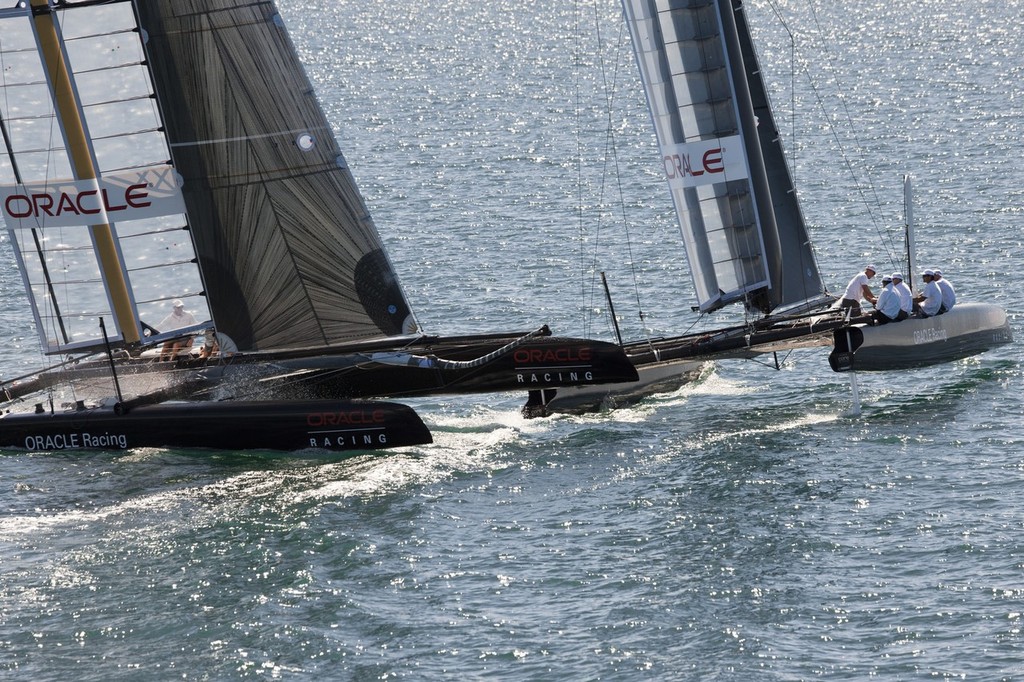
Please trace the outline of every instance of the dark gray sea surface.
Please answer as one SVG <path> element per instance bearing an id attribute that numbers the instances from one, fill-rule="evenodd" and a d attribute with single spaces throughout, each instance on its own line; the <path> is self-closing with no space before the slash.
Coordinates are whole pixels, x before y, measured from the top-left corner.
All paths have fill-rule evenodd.
<path id="1" fill-rule="evenodd" d="M 411 401 L 435 434 L 433 445 L 328 462 L 227 452 L 151 450 L 84 454 L 4 452 L 0 457 L 0 678 L 16 680 L 434 680 L 707 680 L 1024 679 L 1024 406 L 1020 343 L 967 360 L 922 370 L 859 376 L 862 413 L 852 416 L 849 377 L 832 373 L 821 350 L 780 357 L 781 369 L 753 362 L 719 361 L 692 384 L 628 408 L 591 416 L 523 420 L 522 395 L 454 396 Z M 625 337 L 635 339 L 733 323 L 742 312 L 698 319 L 688 272 L 617 3 L 438 0 L 305 3 L 288 0 L 280 8 L 424 329 L 436 334 L 534 328 L 548 322 L 556 332 L 612 339 L 606 303 L 594 286 L 594 272 L 606 271 Z M 870 261 L 884 271 L 901 269 L 902 175 L 913 175 L 920 266 L 942 267 L 963 300 L 993 301 L 1007 308 L 1016 337 L 1022 339 L 1024 176 L 1019 2 L 750 2 L 749 13 L 821 267 L 833 292 Z M 40 363 L 28 307 L 6 238 L 0 244 L 4 378 Z"/>

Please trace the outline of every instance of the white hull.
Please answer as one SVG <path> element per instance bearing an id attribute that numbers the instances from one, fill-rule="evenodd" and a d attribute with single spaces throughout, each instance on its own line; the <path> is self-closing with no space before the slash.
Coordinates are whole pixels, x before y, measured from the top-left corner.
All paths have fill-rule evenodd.
<path id="1" fill-rule="evenodd" d="M 913 368 L 948 362 L 984 352 L 997 346 L 1012 342 L 1012 334 L 1005 311 L 998 306 L 982 303 L 966 303 L 955 306 L 949 313 L 927 318 L 912 318 L 905 321 L 876 326 L 858 324 L 835 331 L 835 348 L 829 358 L 830 363 L 835 371 L 883 371 Z"/>

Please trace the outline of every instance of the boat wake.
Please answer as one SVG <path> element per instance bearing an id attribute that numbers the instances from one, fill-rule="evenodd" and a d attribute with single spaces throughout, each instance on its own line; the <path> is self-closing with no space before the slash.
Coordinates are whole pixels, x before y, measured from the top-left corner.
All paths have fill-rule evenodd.
<path id="1" fill-rule="evenodd" d="M 687 447 L 697 450 L 701 450 L 719 443 L 739 439 L 752 439 L 762 436 L 770 435 L 837 422 L 842 418 L 841 414 L 826 414 L 809 414 L 789 420 L 769 424 L 765 426 L 726 432 L 706 433 L 698 436 L 687 443 Z"/>

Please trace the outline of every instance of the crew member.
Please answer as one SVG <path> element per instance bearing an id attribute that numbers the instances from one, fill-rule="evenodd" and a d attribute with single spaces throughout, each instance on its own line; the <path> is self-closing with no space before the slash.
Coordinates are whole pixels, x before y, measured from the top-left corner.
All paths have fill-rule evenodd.
<path id="1" fill-rule="evenodd" d="M 913 296 L 911 290 L 904 281 L 902 273 L 893 273 L 891 276 L 894 290 L 898 293 L 900 300 L 900 311 L 898 319 L 903 320 L 908 319 L 913 311 Z"/>
<path id="2" fill-rule="evenodd" d="M 160 333 L 191 326 L 197 324 L 195 317 L 184 309 L 184 303 L 179 299 L 175 299 L 172 303 L 172 312 L 157 326 Z M 179 351 L 191 347 L 193 342 L 192 336 L 170 340 L 163 344 L 159 358 L 161 361 L 174 359 Z"/>
<path id="3" fill-rule="evenodd" d="M 874 277 L 876 270 L 874 265 L 867 265 L 862 273 L 859 273 L 850 280 L 840 304 L 841 311 L 849 308 L 851 317 L 861 316 L 861 309 L 860 300 L 863 298 L 873 304 L 877 301 L 868 284 L 869 280 Z"/>
<path id="4" fill-rule="evenodd" d="M 933 269 L 934 279 L 942 294 L 942 310 L 939 312 L 947 312 L 952 309 L 956 302 L 956 296 L 955 291 L 951 283 L 944 277 L 939 269 Z"/>
<path id="5" fill-rule="evenodd" d="M 918 311 L 921 317 L 926 318 L 940 314 L 942 306 L 942 296 L 941 291 L 934 279 L 934 272 L 928 268 L 922 275 L 925 285 L 921 294 L 914 298 L 914 302 L 918 304 Z"/>
<path id="6" fill-rule="evenodd" d="M 886 324 L 890 322 L 894 322 L 899 320 L 900 308 L 900 300 L 899 293 L 894 289 L 891 276 L 884 276 L 882 280 L 883 287 L 879 295 L 875 304 L 876 309 L 872 314 L 872 323 L 878 325 Z"/>

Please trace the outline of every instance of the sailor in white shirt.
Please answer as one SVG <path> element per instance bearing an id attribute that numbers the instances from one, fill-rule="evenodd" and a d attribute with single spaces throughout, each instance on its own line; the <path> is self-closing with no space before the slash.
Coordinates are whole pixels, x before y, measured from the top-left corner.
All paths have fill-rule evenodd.
<path id="1" fill-rule="evenodd" d="M 924 280 L 925 284 L 921 294 L 914 299 L 919 305 L 919 311 L 922 317 L 931 317 L 939 314 L 942 306 L 942 296 L 941 291 L 934 279 L 934 272 L 929 269 L 924 271 L 922 276 Z"/>
<path id="2" fill-rule="evenodd" d="M 194 315 L 184 309 L 184 303 L 179 299 L 175 299 L 172 304 L 172 312 L 158 325 L 158 331 L 163 332 L 172 331 L 176 329 L 183 328 L 197 324 Z M 173 360 L 180 351 L 191 347 L 193 343 L 192 336 L 169 340 L 163 344 L 160 354 L 160 361 Z"/>
<path id="3" fill-rule="evenodd" d="M 942 310 L 939 312 L 947 312 L 952 309 L 956 302 L 956 296 L 955 291 L 951 283 L 942 276 L 941 269 L 933 269 L 934 279 L 942 294 Z"/>
<path id="4" fill-rule="evenodd" d="M 911 314 L 913 310 L 913 296 L 911 290 L 904 281 L 902 273 L 894 273 L 891 275 L 894 289 L 899 295 L 901 309 L 898 319 L 903 320 L 907 319 Z"/>
<path id="5" fill-rule="evenodd" d="M 864 272 L 860 273 L 850 280 L 840 304 L 840 310 L 850 309 L 852 317 L 861 315 L 860 299 L 864 298 L 873 304 L 877 301 L 868 284 L 868 280 L 874 277 L 876 270 L 874 265 L 866 265 Z"/>
<path id="6" fill-rule="evenodd" d="M 899 294 L 894 288 L 892 284 L 892 277 L 886 276 L 882 280 L 883 288 L 878 297 L 875 305 L 876 309 L 872 315 L 873 323 L 879 325 L 897 321 L 900 311 L 900 299 Z"/>

